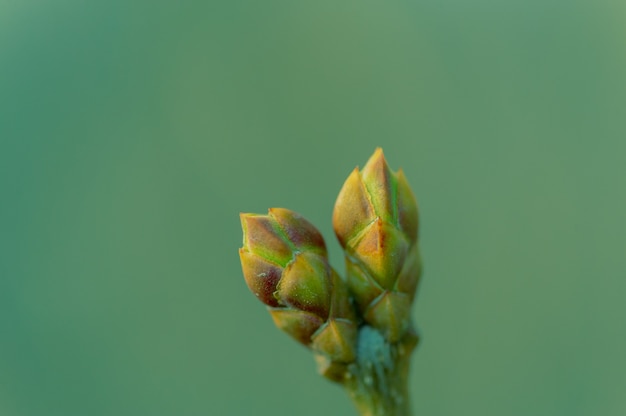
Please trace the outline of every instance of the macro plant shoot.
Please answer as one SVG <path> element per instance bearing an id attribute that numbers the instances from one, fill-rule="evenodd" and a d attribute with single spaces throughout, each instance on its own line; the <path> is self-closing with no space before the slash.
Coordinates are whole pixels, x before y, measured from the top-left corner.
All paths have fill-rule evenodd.
<path id="1" fill-rule="evenodd" d="M 276 326 L 310 350 L 322 376 L 344 387 L 360 414 L 364 416 L 407 416 L 411 414 L 408 379 L 411 354 L 417 345 L 419 338 L 411 318 L 411 309 L 422 270 L 418 241 L 418 210 L 415 197 L 402 170 L 391 171 L 382 150 L 378 147 L 361 170 L 354 168 L 339 191 L 332 215 L 333 229 L 344 253 L 345 273 L 344 278 L 330 265 L 325 241 L 318 229 L 301 215 L 286 208 L 270 208 L 267 214 L 242 213 L 243 246 L 239 251 L 244 278 L 251 292 L 266 306 Z"/>

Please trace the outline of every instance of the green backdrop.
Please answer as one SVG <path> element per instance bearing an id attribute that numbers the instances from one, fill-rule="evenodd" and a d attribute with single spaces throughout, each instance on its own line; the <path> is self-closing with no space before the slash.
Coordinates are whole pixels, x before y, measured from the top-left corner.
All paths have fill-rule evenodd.
<path id="1" fill-rule="evenodd" d="M 309 353 L 275 328 L 265 310 L 244 285 L 237 252 L 242 240 L 238 212 L 264 212 L 270 206 L 290 207 L 312 220 L 328 238 L 332 263 L 342 270 L 341 255 L 329 222 L 335 197 L 348 173 L 381 145 L 392 168 L 403 167 L 420 203 L 424 274 L 413 315 L 422 335 L 411 374 L 415 415 L 568 415 L 624 416 L 626 407 L 626 5 L 608 1 L 341 1 L 0 1 L 0 414 L 4 416 L 267 415 L 355 415 L 342 390 L 318 376 Z"/>

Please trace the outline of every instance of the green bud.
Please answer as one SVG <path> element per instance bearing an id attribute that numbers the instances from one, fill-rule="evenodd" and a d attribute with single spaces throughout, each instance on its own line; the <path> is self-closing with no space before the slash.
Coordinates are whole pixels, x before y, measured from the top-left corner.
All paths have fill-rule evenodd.
<path id="1" fill-rule="evenodd" d="M 272 208 L 267 215 L 251 214 L 241 214 L 243 233 L 243 247 L 239 250 L 244 278 L 250 290 L 264 303 L 270 307 L 269 311 L 277 327 L 284 331 L 303 344 L 311 347 L 319 354 L 323 354 L 332 361 L 347 362 L 353 358 L 356 339 L 356 320 L 346 284 L 328 263 L 326 247 L 321 235 L 314 226 L 297 213 L 283 208 Z"/>
<path id="2" fill-rule="evenodd" d="M 316 253 L 326 259 L 326 247 L 322 236 L 313 225 L 298 214 L 290 210 L 279 208 L 272 208 L 267 215 L 242 213 L 240 216 L 243 230 L 243 246 L 240 250 L 240 256 L 244 277 L 249 288 L 264 304 L 275 307 L 281 304 L 274 295 L 285 268 L 294 258 L 298 252 Z"/>
<path id="3" fill-rule="evenodd" d="M 333 226 L 338 239 L 346 254 L 347 277 L 348 285 L 365 321 L 379 330 L 392 342 L 398 341 L 410 326 L 410 309 L 421 271 L 421 263 L 417 246 L 418 218 L 417 204 L 403 172 L 394 173 L 388 166 L 381 149 L 377 149 L 361 171 L 355 169 L 348 177 L 338 196 L 333 213 Z"/>
<path id="4" fill-rule="evenodd" d="M 397 229 L 404 237 L 410 246 L 417 242 L 418 211 L 416 201 L 404 174 L 401 170 L 397 173 L 392 172 L 388 166 L 381 148 L 377 148 L 360 173 L 358 168 L 352 171 L 342 188 L 338 196 L 333 213 L 333 227 L 342 247 L 347 248 L 351 246 L 350 241 L 363 230 L 366 226 L 379 219 Z"/>

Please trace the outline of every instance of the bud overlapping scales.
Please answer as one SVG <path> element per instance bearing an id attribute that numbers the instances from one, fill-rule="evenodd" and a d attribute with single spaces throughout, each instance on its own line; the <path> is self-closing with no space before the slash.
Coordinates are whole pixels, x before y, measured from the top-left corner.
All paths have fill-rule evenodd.
<path id="1" fill-rule="evenodd" d="M 396 342 L 405 334 L 410 324 L 410 309 L 421 272 L 421 262 L 417 245 L 418 223 L 418 212 L 416 200 L 402 171 L 392 172 L 388 166 L 380 147 L 375 152 L 360 172 L 356 167 L 346 181 L 338 196 L 333 213 L 333 226 L 337 237 L 345 252 L 348 285 L 365 321 L 382 332 L 389 341 Z"/>
<path id="2" fill-rule="evenodd" d="M 243 247 L 239 250 L 244 277 L 249 289 L 264 303 L 269 306 L 269 311 L 276 325 L 301 343 L 324 355 L 334 362 L 348 363 L 354 360 L 357 329 L 354 310 L 350 303 L 346 284 L 328 263 L 326 245 L 319 231 L 309 222 L 293 211 L 281 208 L 270 208 L 268 215 L 254 214 L 241 214 L 243 233 Z"/>

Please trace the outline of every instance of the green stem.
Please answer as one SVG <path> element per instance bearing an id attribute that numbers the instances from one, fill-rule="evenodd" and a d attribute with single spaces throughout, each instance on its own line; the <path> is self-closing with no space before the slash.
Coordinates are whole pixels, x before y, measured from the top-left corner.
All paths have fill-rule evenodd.
<path id="1" fill-rule="evenodd" d="M 348 376 L 344 381 L 344 385 L 358 410 L 361 416 L 410 416 L 411 414 L 408 390 L 408 381 L 410 358 L 411 352 L 417 341 L 416 336 L 411 333 L 402 342 L 391 344 L 385 340 L 382 334 L 372 327 L 366 325 L 361 327 L 359 331 L 357 351 L 357 360 L 348 367 Z"/>

